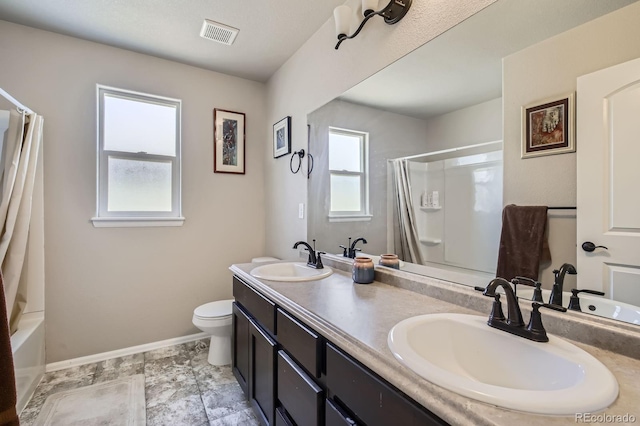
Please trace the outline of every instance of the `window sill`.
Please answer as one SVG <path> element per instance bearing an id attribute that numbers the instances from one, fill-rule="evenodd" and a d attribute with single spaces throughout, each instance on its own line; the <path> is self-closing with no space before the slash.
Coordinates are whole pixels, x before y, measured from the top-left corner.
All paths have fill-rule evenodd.
<path id="1" fill-rule="evenodd" d="M 91 220 L 94 227 L 167 227 L 182 226 L 186 218 L 182 217 L 104 217 L 93 217 Z"/>
<path id="2" fill-rule="evenodd" d="M 342 216 L 333 216 L 329 215 L 328 218 L 329 218 L 329 222 L 348 222 L 367 221 L 371 221 L 371 220 L 373 216 L 371 215 L 364 215 Z"/>

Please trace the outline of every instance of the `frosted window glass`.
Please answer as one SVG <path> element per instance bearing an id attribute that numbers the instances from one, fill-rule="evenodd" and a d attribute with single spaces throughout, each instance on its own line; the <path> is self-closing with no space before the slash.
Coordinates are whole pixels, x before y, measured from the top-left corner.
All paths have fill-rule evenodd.
<path id="1" fill-rule="evenodd" d="M 143 152 L 150 154 L 172 156 L 176 156 L 176 106 L 170 105 L 164 105 L 105 95 L 104 100 L 104 120 L 103 124 L 104 140 L 104 149 L 107 150 L 136 153 Z"/>
<path id="2" fill-rule="evenodd" d="M 123 211 L 159 211 L 168 212 L 172 211 L 172 162 L 159 162 L 132 160 L 108 157 L 108 211 L 114 212 Z"/>
<path id="3" fill-rule="evenodd" d="M 329 137 L 329 169 L 339 171 L 361 172 L 361 141 L 361 137 L 341 134 L 330 132 Z"/>
<path id="4" fill-rule="evenodd" d="M 340 212 L 361 212 L 361 180 L 360 176 L 351 176 L 331 175 L 331 211 Z"/>

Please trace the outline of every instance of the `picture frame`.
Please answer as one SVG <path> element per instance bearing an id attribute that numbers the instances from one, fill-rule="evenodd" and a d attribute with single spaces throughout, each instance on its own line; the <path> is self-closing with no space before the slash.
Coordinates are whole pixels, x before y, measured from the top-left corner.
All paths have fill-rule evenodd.
<path id="1" fill-rule="evenodd" d="M 574 92 L 560 96 L 547 99 L 522 107 L 522 140 L 521 159 L 550 155 L 576 152 L 575 139 L 575 121 Z"/>
<path id="2" fill-rule="evenodd" d="M 273 157 L 278 158 L 291 153 L 291 117 L 287 116 L 273 125 Z"/>
<path id="3" fill-rule="evenodd" d="M 220 109 L 215 108 L 213 116 L 214 122 L 214 173 L 222 173 L 245 174 L 245 114 L 243 113 Z"/>

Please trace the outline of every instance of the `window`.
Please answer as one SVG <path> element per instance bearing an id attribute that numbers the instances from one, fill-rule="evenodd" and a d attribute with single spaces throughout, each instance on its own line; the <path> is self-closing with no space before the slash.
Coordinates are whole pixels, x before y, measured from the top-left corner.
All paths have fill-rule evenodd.
<path id="1" fill-rule="evenodd" d="M 329 163 L 330 185 L 330 211 L 329 215 L 332 220 L 370 220 L 369 208 L 367 151 L 368 137 L 367 133 L 343 129 L 329 128 Z"/>
<path id="2" fill-rule="evenodd" d="M 181 100 L 173 99 L 98 85 L 98 116 L 97 217 L 92 219 L 95 226 L 180 226 L 184 220 L 181 216 L 181 172 L 180 168 Z"/>

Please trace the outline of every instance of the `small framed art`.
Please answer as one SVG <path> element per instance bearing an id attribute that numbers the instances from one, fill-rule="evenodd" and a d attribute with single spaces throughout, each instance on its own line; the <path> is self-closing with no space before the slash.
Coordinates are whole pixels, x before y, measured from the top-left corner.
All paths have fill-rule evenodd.
<path id="1" fill-rule="evenodd" d="M 289 154 L 291 151 L 291 117 L 287 116 L 275 124 L 273 126 L 273 144 L 274 158 L 278 158 L 285 155 Z"/>
<path id="2" fill-rule="evenodd" d="M 245 114 L 236 112 L 219 109 L 214 109 L 214 173 L 226 173 L 245 174 Z"/>
<path id="3" fill-rule="evenodd" d="M 575 136 L 574 93 L 542 101 L 522 107 L 522 145 L 521 158 L 527 158 L 548 155 L 575 152 Z"/>

